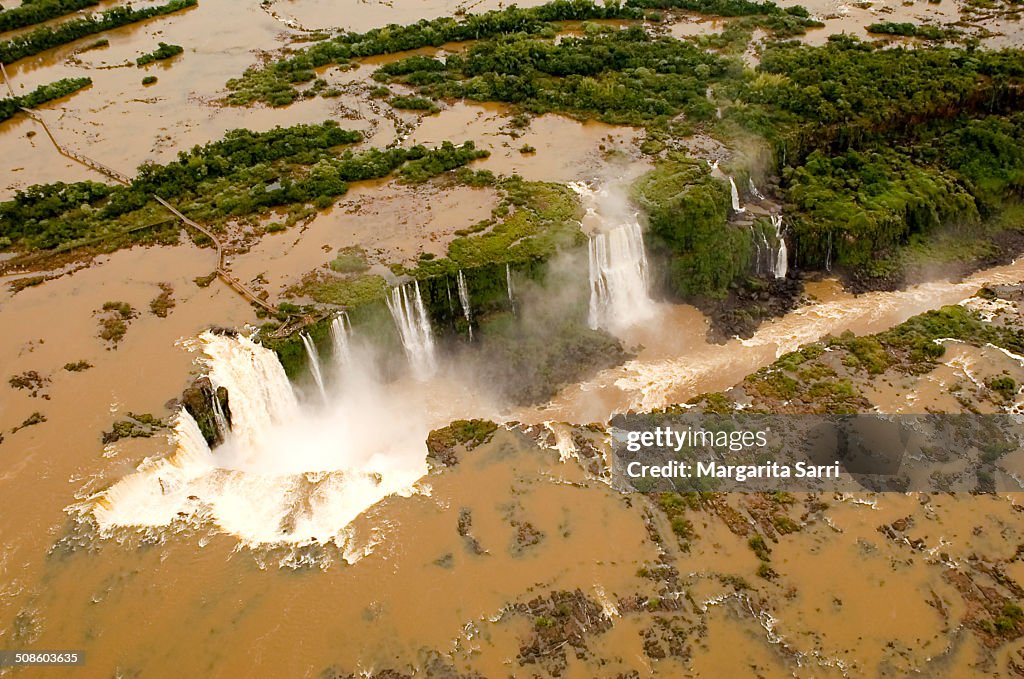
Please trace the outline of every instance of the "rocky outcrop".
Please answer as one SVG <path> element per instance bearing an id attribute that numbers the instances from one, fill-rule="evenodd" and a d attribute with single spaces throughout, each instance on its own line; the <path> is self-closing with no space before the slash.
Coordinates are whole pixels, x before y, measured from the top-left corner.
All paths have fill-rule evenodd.
<path id="1" fill-rule="evenodd" d="M 213 447 L 223 442 L 225 433 L 218 425 L 216 408 L 218 403 L 228 424 L 231 422 L 228 391 L 223 387 L 215 389 L 209 378 L 204 376 L 199 378 L 182 393 L 181 404 L 195 420 L 208 444 Z"/>

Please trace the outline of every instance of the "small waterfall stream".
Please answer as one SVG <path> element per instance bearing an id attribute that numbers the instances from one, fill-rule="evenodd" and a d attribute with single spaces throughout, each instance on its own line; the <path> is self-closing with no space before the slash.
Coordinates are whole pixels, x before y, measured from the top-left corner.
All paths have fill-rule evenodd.
<path id="1" fill-rule="evenodd" d="M 464 318 L 467 320 L 469 340 L 473 341 L 472 313 L 467 284 L 462 270 L 459 270 L 457 276 L 457 284 L 458 294 Z"/>
<path id="2" fill-rule="evenodd" d="M 326 403 L 327 397 L 321 365 L 318 351 L 315 343 L 309 335 L 305 331 L 301 331 L 300 337 L 306 350 L 310 371 L 318 388 L 322 398 Z"/>
<path id="3" fill-rule="evenodd" d="M 510 264 L 506 262 L 506 283 L 508 299 L 511 310 L 514 316 L 516 313 L 516 307 L 514 297 Z"/>
<path id="4" fill-rule="evenodd" d="M 784 279 L 788 272 L 788 249 L 783 234 L 783 220 L 781 215 L 770 215 L 771 223 L 774 230 L 774 239 L 771 243 L 764 227 L 756 224 L 750 224 L 750 230 L 754 254 L 753 269 L 755 275 L 764 276 L 769 275 L 776 279 Z"/>
<path id="5" fill-rule="evenodd" d="M 752 178 L 748 177 L 748 187 L 751 195 L 752 195 L 758 200 L 764 200 L 765 196 L 759 191 L 754 183 Z"/>
<path id="6" fill-rule="evenodd" d="M 771 220 L 775 230 L 776 239 L 778 244 L 772 273 L 776 279 L 781 279 L 785 278 L 788 272 L 788 249 L 782 232 L 783 220 L 781 215 L 772 215 Z"/>
<path id="7" fill-rule="evenodd" d="M 427 379 L 436 372 L 437 365 L 432 327 L 423 303 L 418 281 L 411 284 L 395 287 L 386 301 L 401 338 L 402 344 L 414 375 L 419 380 Z"/>
<path id="8" fill-rule="evenodd" d="M 737 187 L 731 175 L 729 178 L 731 201 L 731 205 L 734 212 L 741 213 L 747 211 L 741 205 Z"/>
<path id="9" fill-rule="evenodd" d="M 332 319 L 330 330 L 333 350 L 332 358 L 336 374 L 340 377 L 349 369 L 352 363 L 352 358 L 350 342 L 351 332 L 351 324 L 346 313 L 342 312 Z"/>

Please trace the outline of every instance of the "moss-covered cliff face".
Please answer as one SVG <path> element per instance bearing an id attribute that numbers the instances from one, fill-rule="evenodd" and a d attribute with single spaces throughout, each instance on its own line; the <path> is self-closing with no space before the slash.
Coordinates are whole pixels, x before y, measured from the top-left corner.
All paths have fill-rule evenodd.
<path id="1" fill-rule="evenodd" d="M 746 276 L 750 268 L 751 244 L 750 230 L 727 224 L 730 202 L 728 187 L 721 181 L 713 178 L 706 163 L 678 155 L 672 155 L 635 183 L 633 190 L 635 198 L 646 213 L 649 221 L 648 240 L 652 255 L 663 260 L 662 281 L 669 292 L 680 298 L 705 297 L 723 297 L 732 283 Z"/>
<path id="2" fill-rule="evenodd" d="M 229 424 L 231 420 L 231 415 L 228 391 L 223 387 L 215 389 L 208 377 L 201 377 L 183 392 L 180 403 L 195 420 L 204 438 L 211 447 L 218 445 L 223 442 L 223 432 L 218 428 L 216 410 L 218 404 Z"/>
<path id="3" fill-rule="evenodd" d="M 578 249 L 587 242 L 580 228 L 581 209 L 578 196 L 568 187 L 557 183 L 526 182 L 517 176 L 496 182 L 504 197 L 491 219 L 457 236 L 449 245 L 445 258 L 419 260 L 418 267 L 407 269 L 394 283 L 417 286 L 437 339 L 442 345 L 467 339 L 471 331 L 460 302 L 457 278 L 463 277 L 474 327 L 487 323 L 491 315 L 516 312 L 515 285 L 546 284 L 552 258 L 559 253 Z M 321 356 L 330 357 L 333 351 L 330 329 L 332 317 L 343 310 L 360 336 L 371 338 L 384 362 L 379 367 L 384 375 L 393 375 L 401 358 L 401 341 L 386 303 L 394 287 L 378 275 L 359 273 L 310 279 L 292 291 L 307 296 L 323 306 L 313 315 L 320 319 L 302 326 L 316 344 Z M 286 371 L 292 379 L 308 370 L 306 351 L 297 332 L 278 338 L 279 325 L 268 325 L 263 333 L 264 345 L 276 351 Z M 574 282 L 585 290 L 585 273 Z M 510 280 L 514 291 L 510 296 Z"/>

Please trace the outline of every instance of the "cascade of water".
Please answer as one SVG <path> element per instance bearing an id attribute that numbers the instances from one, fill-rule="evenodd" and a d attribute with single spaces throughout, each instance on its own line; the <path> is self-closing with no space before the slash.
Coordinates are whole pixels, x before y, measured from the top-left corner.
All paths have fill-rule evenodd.
<path id="1" fill-rule="evenodd" d="M 212 400 L 212 409 L 213 409 L 215 425 L 222 440 L 226 438 L 231 429 L 230 424 L 223 410 L 222 404 L 215 391 Z"/>
<path id="2" fill-rule="evenodd" d="M 300 409 L 286 374 L 275 353 L 245 337 L 230 337 L 207 332 L 199 337 L 206 357 L 199 359 L 209 367 L 209 377 L 214 388 L 224 387 L 228 391 L 232 414 L 232 437 L 242 445 L 255 446 L 266 437 L 273 427 L 296 416 Z"/>
<path id="3" fill-rule="evenodd" d="M 332 339 L 333 353 L 333 359 L 335 370 L 340 376 L 350 367 L 352 360 L 350 344 L 351 324 L 346 313 L 342 312 L 332 319 L 330 331 Z"/>
<path id="4" fill-rule="evenodd" d="M 781 279 L 785 278 L 788 272 L 788 249 L 782 232 L 783 220 L 781 215 L 772 215 L 771 220 L 775 230 L 777 245 L 777 249 L 772 268 L 772 273 L 776 279 Z"/>
<path id="5" fill-rule="evenodd" d="M 748 177 L 748 185 L 750 193 L 758 200 L 764 200 L 764 196 L 757 188 L 754 183 L 752 178 Z"/>
<path id="6" fill-rule="evenodd" d="M 582 184 L 571 184 L 572 188 L 591 204 L 588 208 L 587 216 L 597 221 L 598 232 L 592 235 L 589 242 L 589 279 L 591 291 L 589 307 L 589 325 L 593 328 L 624 328 L 651 317 L 654 308 L 648 293 L 648 263 L 643 241 L 643 234 L 636 213 L 627 211 L 625 201 L 604 190 L 597 192 Z"/>
<path id="7" fill-rule="evenodd" d="M 737 187 L 732 177 L 729 177 L 732 210 L 739 213 L 745 212 L 745 208 L 741 206 Z"/>
<path id="8" fill-rule="evenodd" d="M 326 402 L 327 399 L 318 351 L 314 342 L 310 336 L 305 331 L 301 331 L 300 337 L 306 350 L 310 371 L 318 388 L 322 398 Z"/>
<path id="9" fill-rule="evenodd" d="M 506 279 L 507 293 L 511 311 L 515 316 L 516 310 L 512 282 L 510 263 L 506 263 Z"/>
<path id="10" fill-rule="evenodd" d="M 462 270 L 459 270 L 457 276 L 457 284 L 458 294 L 464 317 L 467 322 L 470 342 L 473 340 L 472 315 L 470 301 L 467 284 Z"/>
<path id="11" fill-rule="evenodd" d="M 751 241 L 754 253 L 753 260 L 753 273 L 758 276 L 763 275 L 766 271 L 770 271 L 771 263 L 773 256 L 772 249 L 762 228 L 754 222 L 749 226 L 751 237 Z"/>
<path id="12" fill-rule="evenodd" d="M 763 229 L 759 229 L 759 233 L 761 240 L 761 251 L 764 255 L 764 264 L 760 267 L 762 271 L 773 273 L 774 261 L 774 255 L 772 246 L 767 239 L 767 235 Z"/>
<path id="13" fill-rule="evenodd" d="M 408 285 L 393 288 L 390 296 L 386 299 L 388 307 L 395 321 L 405 351 L 411 367 L 416 378 L 422 380 L 429 378 L 436 370 L 435 346 L 430 321 L 423 304 L 418 281 L 413 284 L 411 297 Z"/>

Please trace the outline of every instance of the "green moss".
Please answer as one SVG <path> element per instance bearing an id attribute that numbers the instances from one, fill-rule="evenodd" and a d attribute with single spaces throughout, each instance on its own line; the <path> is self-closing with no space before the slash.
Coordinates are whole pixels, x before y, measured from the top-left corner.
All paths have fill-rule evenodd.
<path id="1" fill-rule="evenodd" d="M 705 163 L 673 154 L 636 182 L 632 194 L 648 215 L 649 227 L 647 239 L 653 253 L 667 258 L 667 281 L 669 289 L 682 298 L 698 296 L 721 297 L 734 282 L 746 275 L 750 263 L 751 240 L 749 230 L 728 227 L 727 222 L 730 201 L 727 185 L 713 178 Z"/>
<path id="2" fill-rule="evenodd" d="M 748 539 L 748 546 L 761 561 L 766 562 L 770 561 L 771 555 L 771 551 L 768 546 L 763 537 L 759 535 L 754 535 Z"/>
<path id="3" fill-rule="evenodd" d="M 431 431 L 428 436 L 427 443 L 428 450 L 438 452 L 450 449 L 458 445 L 465 445 L 470 449 L 489 441 L 499 426 L 490 420 L 474 419 L 471 420 L 456 420 L 443 428 Z"/>
<path id="4" fill-rule="evenodd" d="M 385 279 L 377 275 L 362 274 L 343 278 L 322 276 L 311 279 L 290 290 L 292 294 L 307 296 L 318 302 L 348 308 L 353 308 L 381 300 L 385 297 L 390 288 Z"/>
<path id="5" fill-rule="evenodd" d="M 449 245 L 446 257 L 420 263 L 411 273 L 417 278 L 422 279 L 455 274 L 460 270 L 508 262 L 517 263 L 548 258 L 560 249 L 581 244 L 586 240 L 580 229 L 579 219 L 582 214 L 576 194 L 566 187 L 555 183 L 527 182 L 517 176 L 503 181 L 498 185 L 506 197 L 505 204 L 511 207 L 508 215 L 487 229 L 455 238 Z"/>
<path id="6" fill-rule="evenodd" d="M 993 377 L 986 381 L 986 386 L 993 391 L 1000 395 L 1003 400 L 1009 402 L 1014 400 L 1017 392 L 1017 385 L 1014 379 L 1008 376 Z"/>
<path id="7" fill-rule="evenodd" d="M 391 106 L 398 109 L 424 111 L 432 113 L 439 111 L 437 106 L 428 98 L 416 96 L 396 96 L 391 98 L 389 102 Z"/>
<path id="8" fill-rule="evenodd" d="M 365 271 L 369 268 L 366 258 L 366 253 L 361 247 L 353 246 L 339 250 L 337 256 L 328 265 L 331 270 L 341 274 L 357 273 L 361 273 Z"/>

